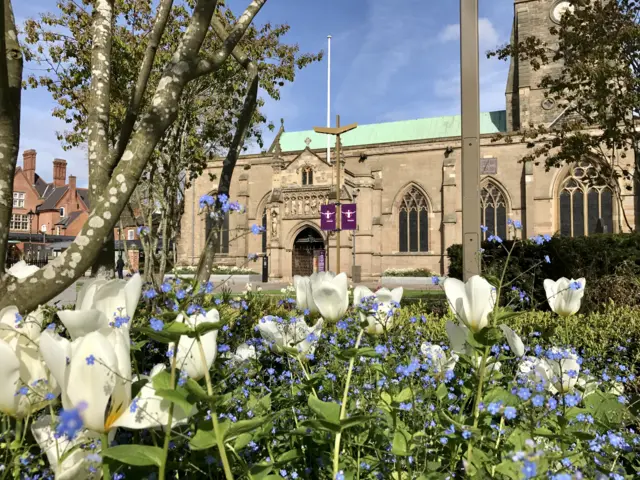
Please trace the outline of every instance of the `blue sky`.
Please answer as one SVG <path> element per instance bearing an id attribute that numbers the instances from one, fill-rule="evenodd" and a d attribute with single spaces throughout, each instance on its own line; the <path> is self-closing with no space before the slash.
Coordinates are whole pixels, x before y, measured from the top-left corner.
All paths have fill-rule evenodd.
<path id="1" fill-rule="evenodd" d="M 332 35 L 331 67 L 332 71 L 332 124 L 338 112 L 343 124 L 354 122 L 362 124 L 460 114 L 459 71 L 459 1 L 452 0 L 269 0 L 256 19 L 256 23 L 287 23 L 292 27 L 286 38 L 287 43 L 297 43 L 303 52 L 326 51 L 327 35 Z M 66 172 L 76 174 L 80 185 L 86 185 L 88 175 L 86 153 L 82 148 L 64 152 L 54 132 L 65 128 L 65 123 L 50 116 L 55 104 L 46 90 L 26 90 L 23 96 L 21 150 L 32 148 L 38 151 L 38 172 L 50 181 L 53 158 L 65 158 L 69 164 Z M 306 130 L 326 123 L 327 56 L 324 60 L 298 72 L 295 82 L 283 87 L 281 100 L 277 102 L 267 98 L 265 108 L 266 116 L 277 125 L 283 117 L 287 131 Z M 481 110 L 486 111 L 505 109 L 504 93 L 508 64 L 495 59 L 486 60 L 484 52 L 508 41 L 512 24 L 513 0 L 480 0 Z M 56 0 L 13 1 L 18 24 L 41 13 L 56 10 Z M 231 0 L 227 3 L 239 15 L 249 1 L 245 0 Z M 265 129 L 266 148 L 275 135 Z M 27 64 L 25 73 L 33 72 L 39 66 Z"/>

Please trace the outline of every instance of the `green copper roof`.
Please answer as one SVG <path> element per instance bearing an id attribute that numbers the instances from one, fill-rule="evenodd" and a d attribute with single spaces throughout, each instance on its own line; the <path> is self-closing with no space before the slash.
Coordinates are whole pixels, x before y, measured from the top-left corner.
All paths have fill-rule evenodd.
<path id="1" fill-rule="evenodd" d="M 341 137 L 343 146 L 361 146 L 385 143 L 423 140 L 461 136 L 461 116 L 457 115 L 365 125 L 358 126 L 358 128 L 345 134 Z M 293 132 L 284 132 L 279 139 L 282 152 L 303 150 L 306 146 L 305 142 L 307 138 L 311 139 L 310 149 L 326 148 L 326 135 L 316 133 L 312 130 Z M 506 110 L 481 113 L 480 120 L 480 126 L 481 134 L 492 134 L 506 131 Z M 333 146 L 335 140 L 332 135 L 331 146 Z"/>

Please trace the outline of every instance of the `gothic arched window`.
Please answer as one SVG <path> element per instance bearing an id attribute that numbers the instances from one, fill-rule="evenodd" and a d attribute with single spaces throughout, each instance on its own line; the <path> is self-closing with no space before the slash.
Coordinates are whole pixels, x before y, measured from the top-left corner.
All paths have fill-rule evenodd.
<path id="1" fill-rule="evenodd" d="M 428 235 L 428 204 L 426 198 L 422 192 L 415 187 L 411 187 L 404 195 L 400 204 L 399 211 L 399 252 L 426 252 L 429 250 Z"/>
<path id="2" fill-rule="evenodd" d="M 229 254 L 229 212 L 226 212 L 221 226 L 220 237 L 220 248 L 218 253 L 225 254 Z M 205 242 L 207 238 L 208 239 L 210 232 L 214 225 L 214 219 L 207 213 L 205 224 Z"/>
<path id="3" fill-rule="evenodd" d="M 493 182 L 489 181 L 484 184 L 481 190 L 480 196 L 481 202 L 481 222 L 487 229 L 482 233 L 483 241 L 492 235 L 496 235 L 505 240 L 507 239 L 507 203 L 504 194 Z"/>
<path id="4" fill-rule="evenodd" d="M 593 166 L 583 162 L 573 167 L 561 186 L 559 196 L 560 233 L 563 236 L 580 236 L 595 233 L 613 233 L 613 196 L 611 190 L 597 181 L 597 172 Z"/>
<path id="5" fill-rule="evenodd" d="M 311 167 L 307 166 L 302 168 L 302 185 L 313 185 L 313 171 Z"/>

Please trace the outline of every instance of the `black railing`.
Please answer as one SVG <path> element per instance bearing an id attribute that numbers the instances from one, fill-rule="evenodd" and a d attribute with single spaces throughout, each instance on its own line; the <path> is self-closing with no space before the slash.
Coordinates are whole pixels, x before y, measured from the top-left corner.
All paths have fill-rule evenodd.
<path id="1" fill-rule="evenodd" d="M 44 259 L 34 259 L 30 260 L 25 258 L 25 262 L 29 265 L 34 265 L 40 268 L 45 267 L 48 263 L 48 259 L 46 258 Z M 17 263 L 18 263 L 19 260 L 8 260 L 5 264 L 6 269 L 10 268 Z"/>

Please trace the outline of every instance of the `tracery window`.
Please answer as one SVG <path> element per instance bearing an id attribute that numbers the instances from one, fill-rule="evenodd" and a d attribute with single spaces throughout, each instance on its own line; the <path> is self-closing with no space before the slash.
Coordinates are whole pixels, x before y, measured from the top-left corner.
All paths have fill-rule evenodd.
<path id="1" fill-rule="evenodd" d="M 428 205 L 427 200 L 423 193 L 415 187 L 411 187 L 404 195 L 399 208 L 399 252 L 426 252 L 429 250 L 428 235 L 429 222 L 428 215 Z"/>
<path id="2" fill-rule="evenodd" d="M 229 212 L 225 212 L 223 221 L 221 226 L 220 239 L 220 248 L 218 253 L 225 254 L 229 254 Z M 205 242 L 209 235 L 209 234 L 214 225 L 214 219 L 207 214 L 205 225 Z"/>
<path id="3" fill-rule="evenodd" d="M 567 177 L 562 183 L 559 194 L 560 235 L 565 236 L 581 236 L 599 232 L 606 233 L 613 233 L 613 195 L 610 189 L 597 180 L 597 171 L 593 166 L 585 162 L 581 163 L 572 167 Z"/>
<path id="4" fill-rule="evenodd" d="M 481 205 L 481 223 L 486 227 L 482 233 L 482 239 L 485 240 L 492 235 L 496 235 L 505 241 L 507 238 L 507 203 L 504 195 L 499 187 L 491 181 L 487 181 L 482 188 L 480 193 Z"/>

